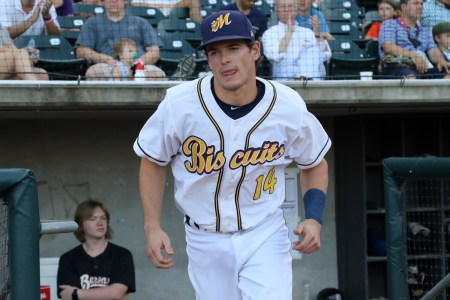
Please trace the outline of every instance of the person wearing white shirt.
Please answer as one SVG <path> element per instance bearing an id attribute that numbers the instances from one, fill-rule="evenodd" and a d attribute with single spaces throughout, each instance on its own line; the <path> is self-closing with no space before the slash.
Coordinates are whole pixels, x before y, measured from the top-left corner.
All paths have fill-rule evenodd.
<path id="1" fill-rule="evenodd" d="M 299 27 L 295 18 L 298 12 L 298 2 L 294 0 L 278 0 L 276 3 L 276 12 L 279 20 L 278 24 L 274 25 L 264 32 L 262 39 L 264 54 L 272 64 L 272 77 L 276 80 L 286 80 L 288 81 L 306 79 L 319 80 L 324 76 L 323 71 L 323 57 L 315 36 L 313 31 L 307 28 Z"/>
<path id="2" fill-rule="evenodd" d="M 0 0 L 0 23 L 7 28 L 12 39 L 22 35 L 31 36 L 38 36 L 47 34 L 50 35 L 60 35 L 59 25 L 56 19 L 58 17 L 52 0 Z"/>
<path id="3" fill-rule="evenodd" d="M 200 7 L 201 7 L 199 0 L 131 0 L 131 5 L 141 7 L 150 7 L 159 9 L 167 18 L 173 9 L 180 8 L 189 8 L 189 16 L 191 20 L 201 24 L 202 18 Z"/>

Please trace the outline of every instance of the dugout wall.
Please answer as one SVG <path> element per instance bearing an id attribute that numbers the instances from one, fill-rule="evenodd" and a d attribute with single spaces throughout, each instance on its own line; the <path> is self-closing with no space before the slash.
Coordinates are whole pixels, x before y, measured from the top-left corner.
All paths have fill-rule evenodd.
<path id="1" fill-rule="evenodd" d="M 450 271 L 450 226 L 450 158 L 425 157 L 417 158 L 394 157 L 383 160 L 384 182 L 384 190 L 386 205 L 386 233 L 388 268 L 388 299 L 421 299 L 431 292 L 435 292 L 435 287 Z M 439 291 L 438 299 L 450 299 L 450 290 L 444 288 Z"/>
<path id="2" fill-rule="evenodd" d="M 9 268 L 9 279 L 7 275 L 0 284 L 5 292 L 1 295 L 1 299 L 5 299 L 8 293 L 11 300 L 26 300 L 40 299 L 40 274 L 39 251 L 39 243 L 41 227 L 39 213 L 38 197 L 35 176 L 31 170 L 23 169 L 0 169 L 0 197 L 7 206 L 8 228 L 8 235 L 7 240 L 9 240 L 6 263 Z"/>

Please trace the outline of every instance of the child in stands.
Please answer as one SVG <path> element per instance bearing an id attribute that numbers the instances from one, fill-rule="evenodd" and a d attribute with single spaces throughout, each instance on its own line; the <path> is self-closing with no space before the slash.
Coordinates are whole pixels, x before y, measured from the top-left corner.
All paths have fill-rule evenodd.
<path id="1" fill-rule="evenodd" d="M 122 38 L 115 43 L 113 49 L 114 47 L 115 58 L 117 61 L 114 67 L 112 72 L 113 80 L 121 80 L 119 81 L 131 80 L 133 77 L 133 73 L 131 69 L 134 61 L 133 55 L 134 57 L 137 53 L 136 41 L 126 38 Z"/>
<path id="2" fill-rule="evenodd" d="M 450 23 L 448 22 L 444 22 L 438 24 L 433 27 L 432 32 L 434 40 L 439 49 L 440 49 L 446 60 L 450 62 Z"/>
<path id="3" fill-rule="evenodd" d="M 395 1 L 393 0 L 381 0 L 379 1 L 378 2 L 378 16 L 380 17 L 381 21 L 377 21 L 372 23 L 372 24 L 369 28 L 365 36 L 366 39 L 369 39 L 378 40 L 379 32 L 381 25 L 383 21 L 395 18 L 397 14 L 397 5 Z"/>

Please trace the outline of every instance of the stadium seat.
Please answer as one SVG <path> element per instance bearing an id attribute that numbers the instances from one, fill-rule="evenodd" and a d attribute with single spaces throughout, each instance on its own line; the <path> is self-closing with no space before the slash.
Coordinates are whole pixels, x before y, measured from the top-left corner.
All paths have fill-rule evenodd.
<path id="1" fill-rule="evenodd" d="M 74 11 L 74 15 L 79 16 L 86 17 L 96 15 L 100 15 L 105 13 L 105 8 L 101 5 L 88 4 L 74 3 L 73 5 Z"/>
<path id="2" fill-rule="evenodd" d="M 329 21 L 340 22 L 351 22 L 355 17 L 352 13 L 352 11 L 342 10 L 332 10 L 327 9 L 323 11 L 323 13 L 325 18 L 329 23 Z"/>
<path id="3" fill-rule="evenodd" d="M 177 8 L 172 8 L 170 12 L 169 19 L 185 19 L 189 18 L 189 9 L 185 7 L 181 7 Z M 203 14 L 201 10 L 202 15 L 203 17 Z"/>
<path id="4" fill-rule="evenodd" d="M 58 16 L 57 19 L 61 29 L 59 34 L 70 42 L 72 46 L 74 46 L 77 39 L 80 31 L 82 27 L 87 19 L 79 16 Z"/>
<path id="5" fill-rule="evenodd" d="M 367 71 L 371 71 L 375 74 L 378 68 L 377 58 L 366 58 L 356 59 L 337 57 L 331 56 L 329 63 L 329 68 L 328 72 L 330 79 L 335 80 L 360 80 L 360 72 Z"/>
<path id="6" fill-rule="evenodd" d="M 366 52 L 368 57 L 375 57 L 375 58 L 379 59 L 379 45 L 378 41 L 374 40 L 369 40 L 366 45 Z"/>
<path id="7" fill-rule="evenodd" d="M 342 38 L 336 38 L 338 39 L 328 41 L 333 56 L 342 58 L 351 59 L 361 59 L 367 57 L 366 52 L 360 48 L 357 44 L 353 42 L 351 38 L 347 37 Z"/>
<path id="8" fill-rule="evenodd" d="M 255 2 L 255 7 L 256 7 L 262 11 L 265 15 L 267 19 L 267 22 L 270 22 L 272 17 L 272 14 L 276 14 L 275 13 L 271 5 L 267 2 L 263 0 L 259 0 Z"/>
<path id="9" fill-rule="evenodd" d="M 368 58 L 375 58 L 377 66 L 378 66 L 380 61 L 379 50 L 379 45 L 378 41 L 374 40 L 370 40 L 366 45 L 365 51 Z M 374 74 L 377 75 L 379 74 L 379 71 L 377 67 L 376 73 L 374 70 Z"/>
<path id="10" fill-rule="evenodd" d="M 329 21 L 328 24 L 330 31 L 330 32 L 333 36 L 337 38 L 342 37 L 347 37 L 353 39 L 360 39 L 364 38 L 363 35 L 362 31 L 360 29 L 360 23 L 357 23 L 353 21 L 344 22 L 342 21 Z"/>
<path id="11" fill-rule="evenodd" d="M 141 17 L 145 19 L 156 29 L 159 22 L 162 20 L 166 19 L 166 16 L 159 9 L 150 7 L 145 7 L 127 6 L 126 9 L 126 13 L 129 15 L 137 16 Z"/>
<path id="12" fill-rule="evenodd" d="M 157 28 L 158 34 L 161 36 L 171 36 L 175 39 L 180 39 L 185 40 L 189 42 L 193 48 L 197 48 L 200 45 L 201 41 L 200 25 L 196 22 L 190 20 L 184 19 L 166 19 L 159 22 Z"/>
<path id="13" fill-rule="evenodd" d="M 175 37 L 171 35 L 164 35 L 159 36 L 163 44 L 160 48 L 160 60 L 155 64 L 165 71 L 168 76 L 169 76 L 175 71 L 179 61 L 186 55 L 191 55 L 195 56 L 195 60 L 197 65 L 194 74 L 204 71 L 207 64 L 206 58 L 203 55 L 203 51 L 198 51 L 190 45 L 190 43 L 185 40 Z"/>
<path id="14" fill-rule="evenodd" d="M 37 67 L 44 68 L 49 74 L 50 80 L 74 80 L 78 79 L 78 76 L 83 76 L 88 66 L 88 62 L 86 59 L 76 58 L 73 46 L 64 38 L 60 36 L 45 35 L 43 36 L 20 36 L 14 39 L 14 43 L 17 48 L 22 48 L 26 47 L 31 37 L 35 39 L 36 47 L 40 52 L 40 59 L 36 64 Z"/>

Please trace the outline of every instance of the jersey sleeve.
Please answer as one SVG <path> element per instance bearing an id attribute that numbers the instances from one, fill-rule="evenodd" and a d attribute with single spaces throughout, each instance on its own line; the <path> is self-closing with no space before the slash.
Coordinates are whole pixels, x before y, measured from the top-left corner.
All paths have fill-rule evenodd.
<path id="1" fill-rule="evenodd" d="M 289 147 L 289 156 L 293 157 L 295 163 L 302 169 L 306 169 L 311 168 L 319 164 L 331 146 L 331 140 L 321 124 L 314 115 L 307 111 L 304 111 L 301 118 L 300 117 L 301 123 L 297 136 Z"/>
<path id="2" fill-rule="evenodd" d="M 180 139 L 173 123 L 173 120 L 166 96 L 166 99 L 161 102 L 158 108 L 142 128 L 133 146 L 134 151 L 138 156 L 147 158 L 159 165 L 164 166 L 168 164 L 173 156 L 175 156 L 181 145 Z"/>

